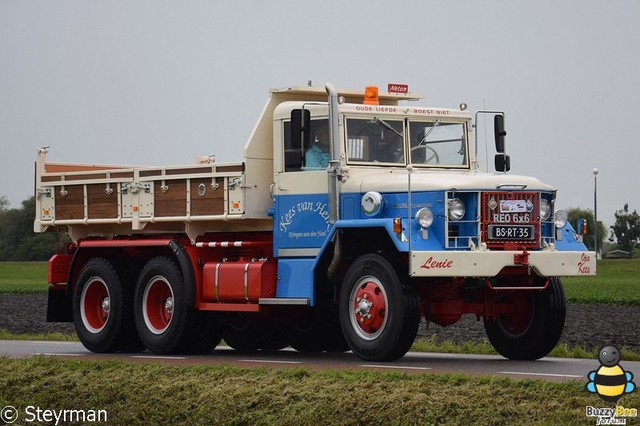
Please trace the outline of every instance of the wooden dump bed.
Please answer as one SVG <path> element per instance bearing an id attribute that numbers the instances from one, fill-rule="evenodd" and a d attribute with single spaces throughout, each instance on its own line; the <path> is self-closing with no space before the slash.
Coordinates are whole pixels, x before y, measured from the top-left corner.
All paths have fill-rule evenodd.
<path id="1" fill-rule="evenodd" d="M 37 209 L 34 231 L 43 232 L 52 227 L 64 227 L 74 241 L 90 235 L 111 236 L 117 234 L 172 232 L 186 233 L 192 240 L 208 231 L 231 230 L 228 221 L 235 219 L 246 219 L 241 228 L 270 229 L 271 223 L 265 211 L 246 214 L 246 193 L 244 163 L 229 163 L 218 165 L 214 163 L 166 167 L 135 167 L 102 165 L 53 163 L 47 162 L 43 153 L 36 166 L 36 193 Z"/>

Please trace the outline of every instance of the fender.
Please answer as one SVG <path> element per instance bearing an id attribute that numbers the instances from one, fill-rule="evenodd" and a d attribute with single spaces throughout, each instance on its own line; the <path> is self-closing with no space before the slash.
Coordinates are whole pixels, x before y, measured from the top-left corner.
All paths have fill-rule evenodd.
<path id="1" fill-rule="evenodd" d="M 157 239 L 123 240 L 84 240 L 79 242 L 70 265 L 67 283 L 67 296 L 70 300 L 73 296 L 73 286 L 77 273 L 77 269 L 81 267 L 91 255 L 87 253 L 105 250 L 132 248 L 142 248 L 165 247 L 169 249 L 175 257 L 181 270 L 185 284 L 186 301 L 190 307 L 195 307 L 196 296 L 195 287 L 195 276 L 190 256 L 185 248 L 178 240 L 171 238 L 159 238 Z"/>
<path id="2" fill-rule="evenodd" d="M 393 229 L 393 218 L 381 218 L 379 219 L 370 219 L 364 220 L 360 219 L 356 220 L 338 220 L 331 229 L 328 236 L 320 248 L 313 265 L 313 270 L 316 271 L 320 259 L 324 257 L 330 242 L 334 241 L 337 230 L 364 228 L 382 228 L 386 231 L 398 252 L 409 252 L 409 246 L 407 241 L 402 241 L 402 237 L 395 233 Z M 403 224 L 407 222 L 404 219 Z"/>

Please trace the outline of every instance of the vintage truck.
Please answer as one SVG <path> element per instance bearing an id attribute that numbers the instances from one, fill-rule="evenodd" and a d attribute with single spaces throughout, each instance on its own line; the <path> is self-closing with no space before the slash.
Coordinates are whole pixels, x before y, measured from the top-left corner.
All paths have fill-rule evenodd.
<path id="1" fill-rule="evenodd" d="M 596 258 L 578 239 L 563 210 L 556 210 L 556 189 L 536 179 L 508 173 L 511 159 L 505 152 L 504 113 L 487 111 L 471 114 L 462 103 L 459 109 L 414 106 L 421 97 L 410 93 L 406 85 L 389 85 L 386 94 L 371 86 L 364 91 L 338 91 L 328 82 L 325 88 L 293 87 L 273 90 L 245 146 L 243 162 L 218 164 L 210 157 L 201 157 L 192 165 L 159 167 L 60 163 L 47 161 L 47 148 L 39 149 L 36 167 L 36 232 L 65 231 L 73 242 L 49 261 L 48 321 L 73 321 L 81 342 L 93 352 L 148 350 L 157 353 L 208 353 L 222 340 L 237 350 L 276 350 L 289 345 L 302 352 L 351 351 L 366 361 L 389 361 L 403 357 L 414 342 L 421 318 L 446 327 L 468 313 L 482 319 L 489 339 L 498 352 L 509 359 L 536 359 L 544 356 L 557 344 L 565 322 L 565 298 L 559 277 L 595 275 Z M 480 171 L 477 142 L 472 136 L 478 117 L 494 116 L 495 172 Z"/>

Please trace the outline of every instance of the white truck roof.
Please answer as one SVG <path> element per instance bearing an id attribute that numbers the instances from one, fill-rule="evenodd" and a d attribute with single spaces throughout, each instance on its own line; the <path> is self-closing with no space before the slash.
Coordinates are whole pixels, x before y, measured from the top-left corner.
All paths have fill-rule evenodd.
<path id="1" fill-rule="evenodd" d="M 323 101 L 327 102 L 327 93 L 324 87 L 284 87 L 270 89 L 270 94 L 272 98 L 284 98 L 288 100 Z M 379 90 L 378 97 L 380 105 L 397 105 L 399 101 L 415 101 L 423 99 L 425 97 L 418 94 L 408 93 L 384 92 Z M 361 90 L 337 90 L 339 96 L 345 97 L 345 103 L 350 103 L 363 104 L 365 89 Z"/>

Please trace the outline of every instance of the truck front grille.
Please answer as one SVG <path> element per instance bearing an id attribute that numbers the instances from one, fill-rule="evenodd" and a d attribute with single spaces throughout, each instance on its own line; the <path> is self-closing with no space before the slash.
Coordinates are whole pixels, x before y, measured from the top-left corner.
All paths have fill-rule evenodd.
<path id="1" fill-rule="evenodd" d="M 482 192 L 481 197 L 481 238 L 489 248 L 510 250 L 524 248 L 540 248 L 540 219 L 539 214 L 540 194 L 536 192 L 496 192 Z"/>

